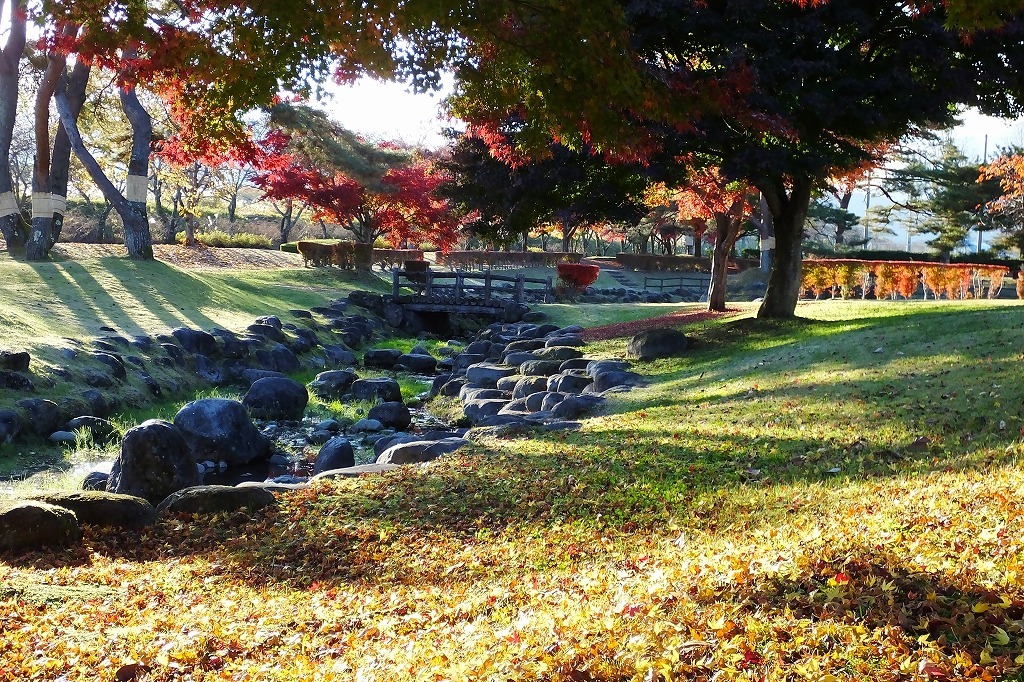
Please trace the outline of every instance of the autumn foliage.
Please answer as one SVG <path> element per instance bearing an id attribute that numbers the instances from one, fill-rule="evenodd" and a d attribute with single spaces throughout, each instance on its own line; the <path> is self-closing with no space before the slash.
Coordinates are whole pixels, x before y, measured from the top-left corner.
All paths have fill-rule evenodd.
<path id="1" fill-rule="evenodd" d="M 908 300 L 921 289 L 926 299 L 929 292 L 935 300 L 943 296 L 950 300 L 970 298 L 995 298 L 1001 288 L 1003 279 L 1009 271 L 1007 266 L 975 264 L 951 264 L 896 261 L 877 261 L 842 259 L 813 259 L 804 261 L 802 286 L 817 298 L 828 291 L 833 297 L 853 298 L 858 292 L 864 297 L 872 290 L 876 299 L 902 297 Z"/>
<path id="2" fill-rule="evenodd" d="M 582 291 L 598 280 L 600 270 L 598 266 L 578 263 L 558 263 L 557 270 L 559 282 L 564 286 L 575 291 Z"/>

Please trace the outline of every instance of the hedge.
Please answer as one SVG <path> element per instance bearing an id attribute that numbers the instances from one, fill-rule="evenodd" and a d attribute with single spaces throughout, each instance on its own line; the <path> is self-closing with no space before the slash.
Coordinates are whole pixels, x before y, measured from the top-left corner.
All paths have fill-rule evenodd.
<path id="1" fill-rule="evenodd" d="M 486 269 L 507 269 L 533 267 L 554 267 L 561 262 L 570 262 L 577 263 L 583 258 L 582 254 L 562 252 L 518 252 L 496 251 L 452 251 L 445 254 L 438 252 L 436 261 L 438 265 L 456 269 L 479 270 Z"/>
<path id="2" fill-rule="evenodd" d="M 614 257 L 625 269 L 636 271 L 705 272 L 711 272 L 711 259 L 702 257 L 648 254 L 618 253 Z M 730 259 L 730 269 L 734 268 L 740 271 L 760 266 L 759 260 L 753 259 Z"/>
<path id="3" fill-rule="evenodd" d="M 1003 278 L 1009 271 L 1008 266 L 971 263 L 956 263 L 950 264 L 923 262 L 844 259 L 812 259 L 803 261 L 802 288 L 817 298 L 827 291 L 834 297 L 853 298 L 858 292 L 863 299 L 871 292 L 877 299 L 902 297 L 909 300 L 920 289 L 925 299 L 930 291 L 935 300 L 945 295 L 947 299 L 994 298 L 1001 289 Z"/>

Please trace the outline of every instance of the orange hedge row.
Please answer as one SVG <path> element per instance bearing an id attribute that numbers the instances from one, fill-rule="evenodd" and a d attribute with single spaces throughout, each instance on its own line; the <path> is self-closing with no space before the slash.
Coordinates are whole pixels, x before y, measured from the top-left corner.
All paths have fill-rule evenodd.
<path id="1" fill-rule="evenodd" d="M 858 290 L 863 299 L 871 289 L 877 299 L 902 297 L 909 300 L 920 288 L 925 298 L 931 293 L 936 300 L 943 295 L 948 299 L 981 298 L 995 298 L 1001 288 L 1003 277 L 1010 271 L 1007 266 L 962 263 L 952 264 L 894 261 L 877 261 L 842 259 L 813 259 L 803 261 L 802 287 L 818 298 L 827 290 L 835 297 L 852 298 Z"/>

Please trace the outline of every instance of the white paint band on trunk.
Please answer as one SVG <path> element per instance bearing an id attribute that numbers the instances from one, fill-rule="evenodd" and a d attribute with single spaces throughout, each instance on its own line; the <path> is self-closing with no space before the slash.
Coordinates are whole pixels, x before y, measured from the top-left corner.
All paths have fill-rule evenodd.
<path id="1" fill-rule="evenodd" d="M 51 200 L 52 212 L 55 216 L 57 214 L 64 215 L 66 210 L 66 204 L 67 202 L 66 197 L 56 194 L 51 194 Z"/>
<path id="2" fill-rule="evenodd" d="M 148 187 L 148 176 L 128 175 L 126 184 L 125 197 L 129 202 L 138 203 L 145 203 L 147 199 Z"/>
<path id="3" fill-rule="evenodd" d="M 33 219 L 38 218 L 51 218 L 53 214 L 52 201 L 52 194 L 41 192 L 36 192 L 31 195 L 32 214 Z"/>
<path id="4" fill-rule="evenodd" d="M 13 192 L 0 193 L 0 217 L 11 215 L 20 214 L 21 211 Z"/>

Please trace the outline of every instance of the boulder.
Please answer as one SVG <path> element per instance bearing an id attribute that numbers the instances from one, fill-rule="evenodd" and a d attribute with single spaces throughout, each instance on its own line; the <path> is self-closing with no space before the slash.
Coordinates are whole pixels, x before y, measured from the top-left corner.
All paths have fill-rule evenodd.
<path id="1" fill-rule="evenodd" d="M 119 380 L 124 380 L 127 376 L 125 366 L 123 360 L 116 354 L 105 352 L 94 352 L 90 356 L 95 360 L 106 366 L 112 376 Z"/>
<path id="2" fill-rule="evenodd" d="M 515 352 L 502 354 L 502 362 L 507 365 L 514 367 L 518 367 L 526 363 L 538 360 L 539 359 L 535 353 L 535 351 L 517 351 Z"/>
<path id="3" fill-rule="evenodd" d="M 306 387 L 302 384 L 289 378 L 267 377 L 254 382 L 242 399 L 242 403 L 253 416 L 260 419 L 281 420 L 300 420 L 304 413 L 309 397 Z"/>
<path id="4" fill-rule="evenodd" d="M 443 384 L 438 393 L 441 397 L 455 397 L 459 395 L 463 387 L 467 386 L 467 381 L 465 377 L 455 377 Z"/>
<path id="5" fill-rule="evenodd" d="M 465 354 L 477 354 L 486 357 L 492 345 L 492 342 L 487 340 L 477 340 L 469 344 L 465 349 Z"/>
<path id="6" fill-rule="evenodd" d="M 401 468 L 397 465 L 391 464 L 378 464 L 374 463 L 354 466 L 324 471 L 312 477 L 310 482 L 324 479 L 328 480 L 336 478 L 351 478 L 371 474 L 381 474 Z"/>
<path id="7" fill-rule="evenodd" d="M 554 360 L 533 360 L 521 364 L 519 370 L 522 375 L 531 376 L 550 376 L 558 373 L 564 363 Z"/>
<path id="8" fill-rule="evenodd" d="M 444 385 L 450 381 L 453 373 L 447 372 L 446 373 L 440 374 L 433 379 L 428 395 L 430 399 L 439 395 Z"/>
<path id="9" fill-rule="evenodd" d="M 102 391 L 93 388 L 82 391 L 80 395 L 85 402 L 91 415 L 99 417 L 103 417 L 112 413 L 116 408 L 116 403 L 113 399 L 109 399 Z"/>
<path id="10" fill-rule="evenodd" d="M 353 448 L 348 440 L 343 436 L 337 436 L 327 441 L 320 449 L 315 460 L 313 470 L 314 475 L 330 470 L 351 467 L 355 465 Z"/>
<path id="11" fill-rule="evenodd" d="M 375 419 L 381 423 L 385 428 L 394 428 L 400 430 L 407 428 L 411 423 L 412 419 L 410 411 L 402 402 L 394 401 L 390 401 L 377 404 L 371 408 L 367 414 L 367 419 Z"/>
<path id="12" fill-rule="evenodd" d="M 594 375 L 592 389 L 597 392 L 603 392 L 616 387 L 629 386 L 629 387 L 643 385 L 645 380 L 639 375 L 630 371 L 605 371 Z"/>
<path id="13" fill-rule="evenodd" d="M 107 483 L 109 479 L 109 473 L 104 471 L 91 471 L 85 477 L 81 485 L 81 489 L 87 491 L 106 491 Z"/>
<path id="14" fill-rule="evenodd" d="M 545 342 L 545 347 L 580 347 L 585 345 L 586 343 L 581 336 L 577 335 L 550 336 Z"/>
<path id="15" fill-rule="evenodd" d="M 388 349 L 369 349 L 365 351 L 363 361 L 364 367 L 372 367 L 389 370 L 393 368 L 403 354 L 400 350 L 387 348 Z"/>
<path id="16" fill-rule="evenodd" d="M 355 365 L 357 361 L 355 354 L 339 345 L 323 345 L 324 355 L 328 364 L 332 366 L 344 366 L 346 367 Z"/>
<path id="17" fill-rule="evenodd" d="M 332 370 L 319 373 L 309 385 L 310 391 L 319 398 L 326 400 L 331 400 L 340 398 L 347 392 L 355 381 L 359 379 L 358 375 L 350 369 Z"/>
<path id="18" fill-rule="evenodd" d="M 411 353 L 400 355 L 395 365 L 401 365 L 409 372 L 419 374 L 432 374 L 436 371 L 437 365 L 437 360 L 432 356 L 428 354 L 418 354 Z"/>
<path id="19" fill-rule="evenodd" d="M 70 510 L 75 514 L 79 523 L 110 527 L 133 528 L 140 528 L 152 525 L 156 519 L 156 509 L 146 500 L 137 496 L 115 494 L 103 491 L 56 492 L 33 495 L 30 499 Z"/>
<path id="20" fill-rule="evenodd" d="M 194 359 L 196 376 L 208 383 L 215 386 L 221 386 L 228 382 L 228 374 L 224 371 L 223 367 L 204 354 L 195 354 Z"/>
<path id="21" fill-rule="evenodd" d="M 456 355 L 453 360 L 453 371 L 457 373 L 466 371 L 471 365 L 482 363 L 486 361 L 488 356 L 484 354 L 467 353 L 469 352 Z"/>
<path id="22" fill-rule="evenodd" d="M 251 334 L 267 339 L 271 341 L 280 343 L 287 340 L 286 336 L 279 326 L 276 327 L 268 324 L 263 324 L 255 323 L 247 327 L 247 331 Z"/>
<path id="23" fill-rule="evenodd" d="M 555 417 L 565 420 L 574 420 L 593 410 L 598 405 L 604 400 L 598 396 L 588 395 L 570 395 L 553 407 L 552 412 Z"/>
<path id="24" fill-rule="evenodd" d="M 534 352 L 536 359 L 556 361 L 562 362 L 566 360 L 583 357 L 583 353 L 575 348 L 567 346 L 556 346 L 552 347 L 546 347 L 540 350 Z"/>
<path id="25" fill-rule="evenodd" d="M 541 392 L 533 393 L 525 398 L 525 404 L 529 412 L 537 412 L 542 410 L 543 401 L 548 392 L 542 390 Z"/>
<path id="26" fill-rule="evenodd" d="M 546 313 L 539 311 L 531 311 L 524 314 L 522 318 L 522 322 L 527 322 L 531 323 L 542 322 L 548 317 Z"/>
<path id="27" fill-rule="evenodd" d="M 509 367 L 491 363 L 478 363 L 468 367 L 466 374 L 468 381 L 476 386 L 484 388 L 495 388 L 497 384 L 497 380 L 503 377 L 510 376 L 518 373 L 516 367 Z"/>
<path id="28" fill-rule="evenodd" d="M 26 352 L 17 352 L 5 350 L 0 350 L 0 369 L 16 371 L 17 372 L 28 372 L 30 361 L 30 355 Z"/>
<path id="29" fill-rule="evenodd" d="M 562 362 L 559 367 L 559 373 L 569 370 L 586 370 L 589 365 L 596 361 L 586 358 L 576 358 L 568 360 Z"/>
<path id="30" fill-rule="evenodd" d="M 30 378 L 13 371 L 0 370 L 0 388 L 22 391 L 32 391 L 34 388 L 34 384 Z"/>
<path id="31" fill-rule="evenodd" d="M 52 433 L 48 436 L 48 441 L 55 444 L 74 445 L 77 440 L 76 434 L 72 432 L 64 430 L 60 430 Z"/>
<path id="32" fill-rule="evenodd" d="M 550 411 L 567 397 L 567 394 L 555 392 L 547 392 L 543 394 L 540 409 L 542 411 Z"/>
<path id="33" fill-rule="evenodd" d="M 38 398 L 25 398 L 16 402 L 15 406 L 22 414 L 22 430 L 33 435 L 46 436 L 60 428 L 64 421 L 61 417 L 60 409 L 56 402 Z"/>
<path id="34" fill-rule="evenodd" d="M 525 376 L 516 374 L 498 379 L 496 386 L 497 390 L 510 393 L 514 390 L 516 386 Z"/>
<path id="35" fill-rule="evenodd" d="M 78 541 L 82 535 L 74 513 L 64 508 L 33 500 L 0 500 L 0 550 L 12 550 L 29 549 L 52 545 L 67 545 Z"/>
<path id="36" fill-rule="evenodd" d="M 195 461 L 223 461 L 229 464 L 244 464 L 254 461 L 267 459 L 271 455 L 273 447 L 272 441 L 261 433 L 253 423 L 245 407 L 237 401 L 219 398 L 208 398 L 189 402 L 174 416 L 174 423 L 184 438 Z"/>
<path id="37" fill-rule="evenodd" d="M 523 339 L 510 342 L 505 346 L 504 353 L 506 355 L 516 352 L 527 352 L 537 350 L 545 346 L 545 340 L 541 339 Z"/>
<path id="38" fill-rule="evenodd" d="M 589 360 L 585 367 L 587 374 L 593 377 L 600 373 L 611 371 L 624 371 L 629 369 L 630 365 L 627 361 L 610 359 L 605 359 L 601 360 Z"/>
<path id="39" fill-rule="evenodd" d="M 389 378 L 372 378 L 368 379 L 358 379 L 351 384 L 351 395 L 356 400 L 361 400 L 391 402 L 397 402 L 402 400 L 400 386 L 396 380 Z"/>
<path id="40" fill-rule="evenodd" d="M 280 331 L 283 327 L 283 324 L 279 317 L 275 315 L 271 315 L 267 316 L 257 317 L 254 323 L 258 325 L 265 325 Z"/>
<path id="41" fill-rule="evenodd" d="M 519 398 L 506 403 L 498 412 L 499 415 L 508 414 L 529 414 L 531 411 L 528 407 L 526 398 Z"/>
<path id="42" fill-rule="evenodd" d="M 182 348 L 187 352 L 205 355 L 209 357 L 216 357 L 220 351 L 215 337 L 204 331 L 182 327 L 172 330 L 171 335 L 180 343 Z"/>
<path id="43" fill-rule="evenodd" d="M 286 375 L 280 372 L 270 370 L 249 368 L 245 368 L 240 371 L 241 382 L 246 386 L 250 386 L 259 379 L 271 377 L 286 378 Z"/>
<path id="44" fill-rule="evenodd" d="M 205 485 L 186 488 L 172 493 L 157 506 L 157 514 L 169 514 L 186 513 L 204 515 L 237 511 L 244 508 L 252 512 L 277 504 L 272 492 L 261 487 L 240 487 L 213 485 Z"/>
<path id="45" fill-rule="evenodd" d="M 13 441 L 21 430 L 22 424 L 22 420 L 20 415 L 17 411 L 10 409 L 0 409 L 0 442 L 9 442 Z"/>
<path id="46" fill-rule="evenodd" d="M 432 441 L 422 440 L 396 444 L 384 451 L 377 459 L 376 464 L 391 464 L 395 465 L 419 463 L 431 461 L 443 455 L 452 452 L 469 443 L 466 439 L 455 437 Z"/>
<path id="47" fill-rule="evenodd" d="M 301 369 L 301 363 L 293 351 L 287 346 L 279 342 L 270 350 L 270 354 L 273 360 L 274 370 L 287 374 L 295 373 Z"/>
<path id="48" fill-rule="evenodd" d="M 471 422 L 476 423 L 486 417 L 497 414 L 509 401 L 505 399 L 474 399 L 464 403 L 463 411 L 465 415 Z"/>
<path id="49" fill-rule="evenodd" d="M 525 398 L 533 394 L 546 391 L 548 382 L 547 377 L 539 376 L 533 377 L 525 377 L 519 380 L 513 389 L 512 396 L 513 400 Z"/>
<path id="50" fill-rule="evenodd" d="M 628 343 L 626 353 L 627 357 L 642 360 L 649 360 L 672 357 L 680 354 L 687 350 L 690 340 L 682 332 L 669 328 L 661 328 L 642 332 L 632 337 Z"/>
<path id="51" fill-rule="evenodd" d="M 562 373 L 548 378 L 547 383 L 547 391 L 566 393 L 580 393 L 594 380 L 590 377 L 573 374 Z"/>
<path id="52" fill-rule="evenodd" d="M 107 485 L 107 492 L 138 496 L 156 504 L 172 493 L 199 483 L 199 474 L 187 442 L 179 429 L 169 422 L 158 420 L 149 420 L 125 432 L 119 455 L 115 458 Z"/>
<path id="53" fill-rule="evenodd" d="M 478 388 L 466 385 L 459 391 L 459 398 L 464 402 L 477 399 L 507 399 L 511 396 L 508 392 L 493 388 L 489 389 L 483 388 Z"/>
<path id="54" fill-rule="evenodd" d="M 380 430 L 384 427 L 377 419 L 362 418 L 349 427 L 349 431 L 353 433 L 375 432 Z"/>

